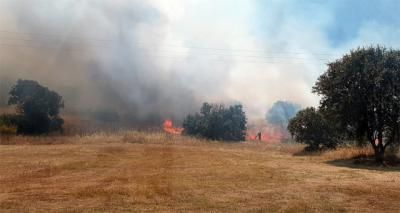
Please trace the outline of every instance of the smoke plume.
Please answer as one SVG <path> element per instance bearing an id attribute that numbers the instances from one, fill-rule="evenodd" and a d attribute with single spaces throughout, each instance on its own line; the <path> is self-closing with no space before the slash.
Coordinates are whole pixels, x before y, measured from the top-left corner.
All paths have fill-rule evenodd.
<path id="1" fill-rule="evenodd" d="M 300 105 L 286 101 L 278 101 L 273 104 L 273 105 L 268 111 L 266 115 L 266 119 L 269 124 L 276 125 L 280 127 L 285 130 L 287 128 L 289 120 L 295 116 L 296 114 L 300 109 Z"/>
<path id="2" fill-rule="evenodd" d="M 318 1 L 306 2 L 294 0 L 281 1 L 191 0 L 150 0 L 146 1 L 134 0 L 2 0 L 0 6 L 0 104 L 4 105 L 8 88 L 19 78 L 36 80 L 61 94 L 66 99 L 66 112 L 114 111 L 134 122 L 157 123 L 168 118 L 179 122 L 186 114 L 197 111 L 203 101 L 225 103 L 242 103 L 249 118 L 255 119 L 264 117 L 265 109 L 278 100 L 290 100 L 303 106 L 318 105 L 318 97 L 310 92 L 316 79 L 326 68 L 325 63 L 334 60 L 353 47 L 375 44 L 389 45 L 396 48 L 400 45 L 398 41 L 400 21 L 397 15 L 397 2 L 381 3 L 350 3 L 346 1 Z M 381 15 L 371 16 L 372 11 Z M 340 19 L 346 16 L 346 22 Z M 364 8 L 359 11 L 354 8 Z"/>
<path id="3" fill-rule="evenodd" d="M 190 90 L 184 86 L 173 72 L 162 67 L 156 57 L 152 57 L 152 53 L 157 53 L 160 41 L 164 41 L 165 31 L 165 21 L 163 15 L 155 8 L 141 1 L 5 1 L 0 14 L 2 20 L 9 20 L 0 24 L 0 30 L 2 46 L 0 52 L 1 64 L 0 62 L 1 96 L 3 104 L 8 88 L 18 78 L 36 80 L 58 92 L 65 98 L 68 111 L 87 111 L 101 109 L 114 110 L 129 115 L 132 120 L 156 122 L 166 117 L 180 119 L 187 113 L 193 110 L 197 103 Z"/>

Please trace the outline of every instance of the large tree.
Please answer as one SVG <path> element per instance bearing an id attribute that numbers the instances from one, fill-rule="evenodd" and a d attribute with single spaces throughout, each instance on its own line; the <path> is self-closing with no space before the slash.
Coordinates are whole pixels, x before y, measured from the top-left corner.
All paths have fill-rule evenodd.
<path id="1" fill-rule="evenodd" d="M 9 98 L 8 105 L 16 105 L 17 111 L 19 114 L 18 125 L 18 134 L 40 134 L 47 133 L 51 131 L 60 130 L 63 123 L 63 121 L 59 116 L 60 109 L 64 107 L 64 103 L 62 97 L 58 94 L 39 84 L 38 82 L 29 80 L 18 80 L 16 85 L 12 87 L 11 91 L 9 93 Z"/>
<path id="2" fill-rule="evenodd" d="M 188 115 L 183 123 L 184 130 L 184 134 L 198 136 L 213 140 L 236 141 L 241 141 L 245 140 L 246 132 L 246 117 L 242 105 L 238 105 L 230 106 L 227 109 L 224 105 L 220 105 L 204 103 L 201 108 L 200 112 L 193 115 Z"/>
<path id="3" fill-rule="evenodd" d="M 360 48 L 352 51 L 333 63 L 328 64 L 328 68 L 326 72 L 320 76 L 314 88 L 314 92 L 322 96 L 320 109 L 328 119 L 336 121 L 337 127 L 354 135 L 360 139 L 367 138 L 375 152 L 376 162 L 383 163 L 385 151 L 389 145 L 399 141 L 400 89 L 400 52 L 396 50 L 390 50 L 377 46 L 379 47 Z"/>

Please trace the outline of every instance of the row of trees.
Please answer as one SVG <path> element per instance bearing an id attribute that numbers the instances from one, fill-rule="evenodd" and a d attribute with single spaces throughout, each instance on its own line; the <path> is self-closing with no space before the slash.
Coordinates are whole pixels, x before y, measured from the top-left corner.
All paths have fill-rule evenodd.
<path id="1" fill-rule="evenodd" d="M 60 95 L 35 81 L 27 80 L 18 80 L 9 93 L 8 105 L 15 105 L 17 114 L 8 114 L 0 116 L 0 132 L 4 133 L 37 135 L 44 134 L 55 131 L 62 131 L 63 120 L 59 115 L 60 111 L 64 106 L 64 101 Z M 198 136 L 214 140 L 239 141 L 245 140 L 246 132 L 246 117 L 242 105 L 237 105 L 226 107 L 222 105 L 204 103 L 201 108 L 201 112 L 193 115 L 188 115 L 182 124 L 185 129 L 184 134 Z M 119 119 L 118 114 L 105 112 L 94 114 L 105 121 L 114 121 Z"/>
<path id="2" fill-rule="evenodd" d="M 58 94 L 39 84 L 38 82 L 29 80 L 18 80 L 9 93 L 8 105 L 15 105 L 17 114 L 8 114 L 0 116 L 0 133 L 7 134 L 21 134 L 36 135 L 45 134 L 55 131 L 62 131 L 63 119 L 59 116 L 60 110 L 65 106 L 62 97 Z M 185 129 L 184 134 L 198 136 L 214 140 L 238 141 L 245 140 L 246 132 L 246 117 L 242 105 L 237 105 L 226 107 L 222 105 L 204 103 L 201 109 L 201 112 L 193 115 L 188 115 L 182 124 Z M 115 121 L 119 119 L 119 114 L 100 111 L 93 115 L 104 121 Z"/>
<path id="3" fill-rule="evenodd" d="M 322 148 L 332 148 L 346 140 L 358 140 L 360 145 L 367 141 L 375 151 L 376 160 L 381 163 L 384 159 L 385 150 L 389 146 L 400 143 L 400 51 L 384 48 L 379 47 L 360 48 L 329 64 L 326 72 L 320 76 L 313 88 L 313 92 L 321 96 L 321 101 L 318 109 L 308 108 L 301 111 L 288 123 L 288 129 L 297 141 L 308 144 L 307 150 L 314 150 Z M 36 82 L 27 80 L 18 80 L 17 84 L 10 90 L 8 104 L 16 106 L 17 114 L 13 115 L 4 115 L 0 117 L 0 125 L 9 127 L 16 126 L 18 134 L 40 134 L 62 130 L 63 121 L 59 116 L 60 110 L 65 106 L 61 96 Z M 223 105 L 215 105 L 204 103 L 199 113 L 188 115 L 183 124 L 185 134 L 203 137 L 214 140 L 238 141 L 245 140 L 246 132 L 246 116 L 241 105 L 235 105 L 227 107 Z M 107 114 L 104 118 L 115 120 L 116 116 Z M 269 119 L 279 120 L 276 116 Z M 289 114 L 285 110 L 282 115 Z M 283 113 L 271 113 L 274 115 Z"/>
<path id="4" fill-rule="evenodd" d="M 399 144 L 400 138 L 400 51 L 381 47 L 360 48 L 353 51 L 328 65 L 327 71 L 319 77 L 312 91 L 321 96 L 319 109 L 308 108 L 298 113 L 296 117 L 290 121 L 288 128 L 296 140 L 308 144 L 312 150 L 322 145 L 331 147 L 341 141 L 349 139 L 358 140 L 360 145 L 367 141 L 375 151 L 376 162 L 383 163 L 385 151 L 391 145 Z"/>

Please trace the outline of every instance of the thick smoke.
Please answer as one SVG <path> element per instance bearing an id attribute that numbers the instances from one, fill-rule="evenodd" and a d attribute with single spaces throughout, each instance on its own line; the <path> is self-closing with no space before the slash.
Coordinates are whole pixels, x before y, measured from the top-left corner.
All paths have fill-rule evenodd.
<path id="1" fill-rule="evenodd" d="M 4 103 L 6 88 L 18 78 L 35 80 L 61 93 L 66 99 L 66 110 L 74 112 L 107 111 L 116 111 L 124 118 L 137 122 L 157 123 L 162 119 L 180 120 L 188 113 L 197 110 L 203 101 L 228 103 L 239 102 L 243 104 L 250 121 L 264 117 L 265 109 L 278 100 L 289 100 L 304 106 L 317 106 L 319 98 L 310 92 L 318 76 L 326 69 L 325 63 L 336 59 L 354 47 L 379 44 L 399 48 L 400 22 L 397 13 L 399 4 L 394 0 L 382 3 L 375 1 L 349 3 L 343 0 L 306 2 L 297 0 L 276 1 L 186 0 L 2 0 L 0 6 L 0 103 Z"/>
<path id="2" fill-rule="evenodd" d="M 128 116 L 130 120 L 137 122 L 158 122 L 165 118 L 180 119 L 195 108 L 197 103 L 189 88 L 184 86 L 179 77 L 159 65 L 159 60 L 151 54 L 158 52 L 159 43 L 164 40 L 165 22 L 163 15 L 155 8 L 142 1 L 112 1 L 108 0 L 84 1 L 42 1 L 3 1 L 0 10 L 0 19 L 5 22 L 0 22 L 0 38 L 2 45 L 0 52 L 0 73 L 1 93 L 0 98 L 4 104 L 9 86 L 18 78 L 35 80 L 59 92 L 66 100 L 67 111 L 76 112 L 84 112 L 96 110 L 110 110 L 117 111 Z"/>

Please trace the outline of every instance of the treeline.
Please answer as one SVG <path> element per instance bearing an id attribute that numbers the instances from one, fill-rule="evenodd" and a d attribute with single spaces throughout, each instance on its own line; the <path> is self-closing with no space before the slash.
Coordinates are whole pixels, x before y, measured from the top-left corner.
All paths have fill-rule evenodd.
<path id="1" fill-rule="evenodd" d="M 301 111 L 289 123 L 288 129 L 297 141 L 308 145 L 307 149 L 314 150 L 334 147 L 346 141 L 355 140 L 359 145 L 370 144 L 374 150 L 377 163 L 383 163 L 385 152 L 388 147 L 397 147 L 400 143 L 400 50 L 387 49 L 379 46 L 377 47 L 361 48 L 354 50 L 328 65 L 327 71 L 320 76 L 313 88 L 313 92 L 321 96 L 320 106 L 316 109 L 308 108 Z"/>
<path id="2" fill-rule="evenodd" d="M 364 145 L 368 144 L 375 150 L 375 158 L 378 163 L 383 163 L 386 151 L 388 147 L 396 148 L 400 143 L 400 51 L 381 47 L 360 48 L 354 50 L 328 65 L 328 69 L 319 77 L 312 91 L 322 97 L 318 108 L 307 108 L 300 111 L 288 124 L 288 130 L 296 141 L 307 145 L 306 149 L 312 151 L 335 147 L 348 141 L 357 141 L 358 145 Z M 59 115 L 60 111 L 64 106 L 64 101 L 60 95 L 35 81 L 25 80 L 18 80 L 9 93 L 8 104 L 16 107 L 16 114 L 9 114 L 0 116 L 0 132 L 35 135 L 44 134 L 55 131 L 62 131 L 63 120 Z M 228 106 L 204 103 L 199 112 L 188 116 L 183 122 L 184 134 L 213 140 L 236 141 L 245 140 L 247 119 L 241 104 Z M 105 111 L 92 115 L 106 122 L 114 122 L 119 120 L 119 114 Z M 283 114 L 288 114 L 298 110 L 294 108 Z M 283 119 L 273 117 L 277 122 Z"/>
<path id="3" fill-rule="evenodd" d="M 21 135 L 38 135 L 47 134 L 53 132 L 63 132 L 63 120 L 59 115 L 60 111 L 64 106 L 63 98 L 57 93 L 39 84 L 38 82 L 30 80 L 18 80 L 9 92 L 7 104 L 10 106 L 15 106 L 16 110 L 16 114 L 6 114 L 0 115 L 0 134 L 13 135 L 17 134 Z M 213 140 L 236 141 L 241 141 L 245 140 L 246 132 L 246 117 L 242 105 L 235 105 L 227 107 L 221 105 L 204 103 L 199 113 L 187 116 L 183 123 L 185 129 L 184 134 L 198 137 L 202 137 Z M 120 118 L 118 114 L 112 111 L 95 111 L 87 114 L 95 118 L 100 121 L 109 122 L 117 122 Z"/>

